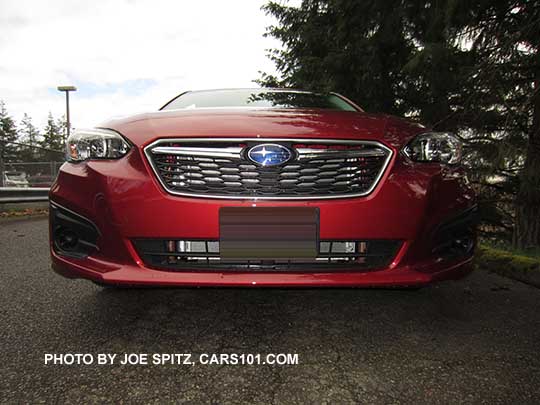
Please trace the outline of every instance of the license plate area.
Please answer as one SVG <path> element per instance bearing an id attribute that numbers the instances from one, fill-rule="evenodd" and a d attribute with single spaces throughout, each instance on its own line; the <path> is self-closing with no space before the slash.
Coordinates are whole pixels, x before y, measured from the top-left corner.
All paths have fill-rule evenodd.
<path id="1" fill-rule="evenodd" d="M 230 260 L 296 260 L 315 259 L 318 253 L 319 239 L 319 208 L 305 207 L 222 207 L 219 214 L 220 236 L 220 258 L 225 261 Z"/>

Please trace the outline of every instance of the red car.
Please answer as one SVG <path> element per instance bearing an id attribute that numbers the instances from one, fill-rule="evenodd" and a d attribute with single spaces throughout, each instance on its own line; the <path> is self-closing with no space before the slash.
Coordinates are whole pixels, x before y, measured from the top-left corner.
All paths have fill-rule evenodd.
<path id="1" fill-rule="evenodd" d="M 284 89 L 231 89 L 182 93 L 156 112 L 110 120 L 91 130 L 76 130 L 67 141 L 68 157 L 50 191 L 50 244 L 53 270 L 69 278 L 85 278 L 102 285 L 225 286 L 421 286 L 434 281 L 461 277 L 470 271 L 475 241 L 476 200 L 460 165 L 462 150 L 460 140 L 450 133 L 433 132 L 423 126 L 388 115 L 366 113 L 353 102 L 337 94 L 324 94 Z"/>

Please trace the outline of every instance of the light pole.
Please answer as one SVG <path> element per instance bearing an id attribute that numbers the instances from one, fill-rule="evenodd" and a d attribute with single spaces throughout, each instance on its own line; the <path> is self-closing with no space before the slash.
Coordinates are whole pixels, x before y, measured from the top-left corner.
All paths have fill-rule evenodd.
<path id="1" fill-rule="evenodd" d="M 69 92 L 71 91 L 75 91 L 78 89 L 74 86 L 58 86 L 57 89 L 58 90 L 62 92 L 65 92 L 66 98 L 66 119 L 67 137 L 69 137 L 70 133 L 70 120 L 69 99 Z"/>

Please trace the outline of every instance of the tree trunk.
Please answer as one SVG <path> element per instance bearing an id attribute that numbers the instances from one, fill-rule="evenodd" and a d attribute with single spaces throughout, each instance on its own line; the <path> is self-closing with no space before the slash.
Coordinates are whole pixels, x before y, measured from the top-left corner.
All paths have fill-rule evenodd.
<path id="1" fill-rule="evenodd" d="M 533 108 L 533 115 L 532 124 L 529 131 L 529 137 L 528 146 L 525 164 L 520 180 L 520 186 L 517 197 L 516 206 L 516 221 L 513 238 L 513 244 L 516 249 L 530 249 L 540 247 L 540 73 L 537 73 L 534 89 L 534 93 L 532 102 Z"/>

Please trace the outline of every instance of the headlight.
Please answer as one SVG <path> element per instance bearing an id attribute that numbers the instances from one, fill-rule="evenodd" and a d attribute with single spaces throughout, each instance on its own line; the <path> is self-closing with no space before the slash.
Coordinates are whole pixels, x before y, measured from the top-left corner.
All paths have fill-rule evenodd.
<path id="1" fill-rule="evenodd" d="M 131 147 L 122 136 L 112 130 L 100 129 L 80 129 L 73 132 L 68 139 L 66 143 L 67 155 L 68 160 L 74 162 L 82 161 L 92 159 L 117 159 L 125 156 Z"/>
<path id="2" fill-rule="evenodd" d="M 447 164 L 456 164 L 461 161 L 462 153 L 462 142 L 454 135 L 449 133 L 435 132 L 431 132 L 418 135 L 403 149 L 404 154 L 412 160 L 418 162 L 435 162 Z"/>

